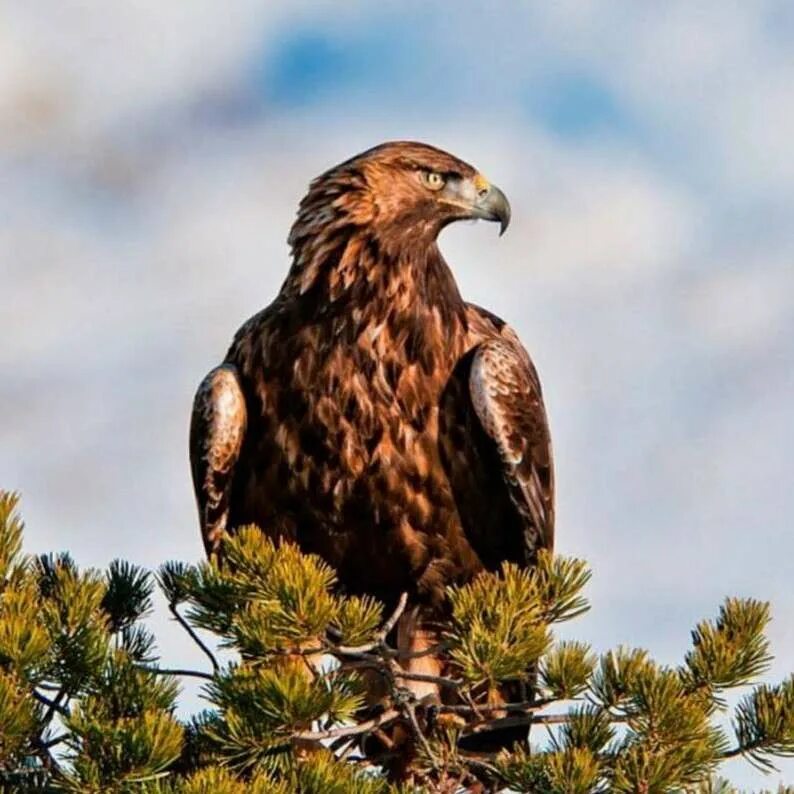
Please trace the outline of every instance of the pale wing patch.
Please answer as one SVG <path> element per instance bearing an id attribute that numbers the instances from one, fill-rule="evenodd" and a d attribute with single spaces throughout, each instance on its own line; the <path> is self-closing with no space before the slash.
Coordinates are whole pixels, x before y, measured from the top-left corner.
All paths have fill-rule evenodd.
<path id="1" fill-rule="evenodd" d="M 245 402 L 235 367 L 228 363 L 212 370 L 200 384 L 194 402 L 190 439 L 190 450 L 193 478 L 203 539 L 208 553 L 215 552 L 227 527 L 230 490 L 234 471 L 245 434 L 247 419 Z"/>
<path id="2" fill-rule="evenodd" d="M 484 430 L 494 442 L 504 466 L 504 473 L 514 504 L 527 522 L 527 542 L 535 550 L 539 547 L 551 548 L 553 536 L 553 489 L 551 451 L 545 413 L 536 375 L 524 351 L 510 340 L 502 338 L 485 342 L 476 351 L 470 372 L 469 389 L 475 412 Z"/>

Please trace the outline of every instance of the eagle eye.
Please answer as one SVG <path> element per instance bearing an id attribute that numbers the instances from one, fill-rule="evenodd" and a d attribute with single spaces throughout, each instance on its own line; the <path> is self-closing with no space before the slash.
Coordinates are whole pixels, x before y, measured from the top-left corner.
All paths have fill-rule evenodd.
<path id="1" fill-rule="evenodd" d="M 441 173 L 433 171 L 422 171 L 422 180 L 425 186 L 430 190 L 437 191 L 443 188 L 446 181 L 445 177 Z"/>

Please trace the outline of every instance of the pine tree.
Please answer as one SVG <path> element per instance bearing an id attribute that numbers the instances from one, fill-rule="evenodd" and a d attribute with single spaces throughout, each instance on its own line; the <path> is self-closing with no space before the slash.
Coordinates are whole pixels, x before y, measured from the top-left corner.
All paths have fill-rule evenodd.
<path id="1" fill-rule="evenodd" d="M 24 554 L 17 495 L 0 492 L 0 791 L 172 794 L 305 794 L 488 791 L 588 794 L 592 792 L 681 792 L 727 794 L 736 790 L 716 775 L 722 761 L 740 755 L 763 770 L 772 770 L 775 758 L 794 754 L 794 676 L 777 685 L 757 684 L 771 662 L 766 632 L 769 605 L 750 599 L 727 598 L 714 619 L 702 621 L 693 629 L 691 646 L 678 668 L 659 665 L 643 649 L 619 648 L 598 656 L 586 643 L 556 640 L 553 627 L 589 609 L 583 591 L 591 574 L 581 560 L 543 556 L 533 571 L 508 565 L 449 591 L 450 618 L 436 653 L 445 659 L 444 674 L 433 679 L 444 694 L 440 702 L 419 702 L 406 684 L 422 675 L 407 673 L 393 644 L 392 631 L 406 604 L 404 596 L 390 612 L 371 598 L 346 596 L 335 590 L 335 573 L 323 561 L 288 544 L 273 544 L 256 527 L 243 527 L 224 544 L 224 564 L 168 562 L 154 575 L 124 561 L 113 562 L 107 571 L 81 570 L 68 554 L 33 557 Z M 159 664 L 153 636 L 144 626 L 158 585 L 173 616 L 204 652 L 205 670 L 168 670 Z M 207 709 L 184 722 L 176 717 L 179 678 L 185 675 L 203 678 Z M 726 692 L 746 688 L 726 730 Z M 222 665 L 203 638 L 209 632 L 234 660 Z M 507 748 L 487 740 L 512 730 L 517 740 Z"/>

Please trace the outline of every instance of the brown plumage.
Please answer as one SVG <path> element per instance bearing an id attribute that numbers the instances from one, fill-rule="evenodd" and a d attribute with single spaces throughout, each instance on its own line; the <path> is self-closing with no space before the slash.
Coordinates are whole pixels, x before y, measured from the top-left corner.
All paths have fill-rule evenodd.
<path id="1" fill-rule="evenodd" d="M 391 605 L 404 590 L 421 614 L 436 613 L 444 601 L 444 588 L 508 560 L 531 565 L 539 549 L 552 547 L 554 519 L 550 440 L 538 376 L 516 335 L 501 319 L 463 300 L 435 241 L 440 230 L 454 220 L 476 217 L 508 223 L 510 209 L 503 194 L 463 161 L 434 148 L 416 143 L 390 143 L 365 152 L 313 180 L 289 237 L 294 261 L 275 301 L 245 323 L 237 333 L 223 363 L 207 375 L 196 395 L 191 430 L 191 461 L 206 552 L 217 552 L 223 531 L 256 522 L 269 535 L 290 539 L 333 564 L 346 591 L 373 594 Z"/>

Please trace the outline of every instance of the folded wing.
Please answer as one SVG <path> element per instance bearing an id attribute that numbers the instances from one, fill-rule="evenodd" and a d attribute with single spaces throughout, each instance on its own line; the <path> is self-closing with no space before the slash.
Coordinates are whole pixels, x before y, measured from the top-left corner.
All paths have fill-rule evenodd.
<path id="1" fill-rule="evenodd" d="M 540 549 L 553 549 L 554 531 L 554 491 L 552 455 L 548 426 L 538 376 L 528 356 L 513 333 L 506 327 L 501 336 L 484 342 L 476 349 L 469 374 L 469 391 L 475 413 L 485 433 L 494 442 L 502 468 L 502 472 L 512 502 L 522 519 L 527 564 L 534 561 Z"/>
<path id="2" fill-rule="evenodd" d="M 200 385 L 194 400 L 190 432 L 190 456 L 193 481 L 199 514 L 201 532 L 207 555 L 216 553 L 227 525 L 233 476 L 245 435 L 247 420 L 246 404 L 239 382 L 236 368 L 228 363 L 211 370 Z"/>

